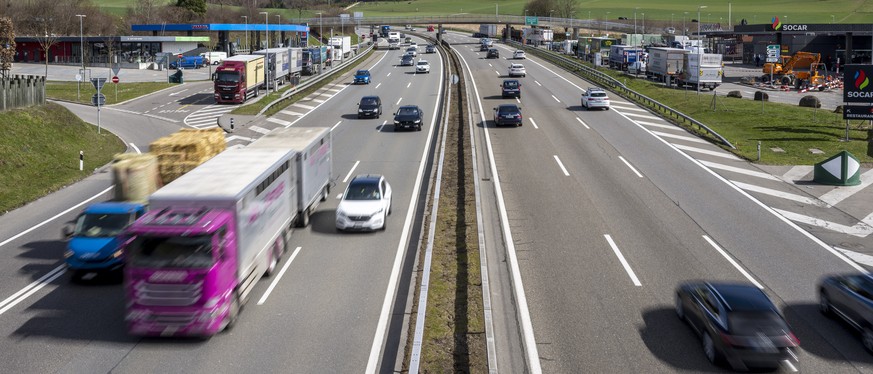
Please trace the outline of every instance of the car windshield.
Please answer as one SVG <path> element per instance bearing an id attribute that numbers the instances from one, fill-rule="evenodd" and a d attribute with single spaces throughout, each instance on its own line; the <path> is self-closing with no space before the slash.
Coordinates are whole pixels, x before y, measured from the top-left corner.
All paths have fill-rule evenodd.
<path id="1" fill-rule="evenodd" d="M 428 62 L 424 61 L 419 61 L 417 64 L 417 65 L 422 66 L 428 65 Z"/>
<path id="2" fill-rule="evenodd" d="M 373 183 L 352 183 L 349 187 L 344 200 L 379 200 L 381 197 L 377 184 Z"/>
<path id="3" fill-rule="evenodd" d="M 80 216 L 77 221 L 74 233 L 75 236 L 88 237 L 114 237 L 120 234 L 132 221 L 132 216 L 127 212 L 122 214 L 85 214 Z"/>
<path id="4" fill-rule="evenodd" d="M 780 316 L 774 312 L 766 311 L 760 312 L 739 312 L 731 313 L 728 320 L 730 329 L 732 335 L 745 336 L 753 336 L 760 333 L 768 336 L 783 335 L 787 334 L 789 328 Z"/>
<path id="5" fill-rule="evenodd" d="M 374 98 L 363 98 L 361 101 L 360 105 L 365 106 L 373 106 L 377 105 L 377 100 Z"/>
<path id="6" fill-rule="evenodd" d="M 504 83 L 504 87 L 507 88 L 517 88 L 518 86 L 518 82 L 514 81 L 505 81 Z"/>
<path id="7" fill-rule="evenodd" d="M 363 76 L 369 75 L 369 71 L 365 70 L 359 70 L 356 75 Z"/>
<path id="8" fill-rule="evenodd" d="M 196 236 L 174 236 L 170 237 L 152 236 L 139 236 L 126 249 L 133 266 L 152 268 L 208 268 L 213 264 L 212 251 L 212 240 L 210 235 L 200 235 Z"/>
<path id="9" fill-rule="evenodd" d="M 240 77 L 238 73 L 234 72 L 227 72 L 219 71 L 217 74 L 216 80 L 220 82 L 228 82 L 237 83 L 240 81 Z"/>
<path id="10" fill-rule="evenodd" d="M 520 69 L 524 67 L 521 65 L 511 65 L 511 68 L 516 69 Z"/>
<path id="11" fill-rule="evenodd" d="M 397 115 L 402 116 L 408 116 L 417 115 L 419 111 L 415 108 L 400 108 L 397 114 Z"/>

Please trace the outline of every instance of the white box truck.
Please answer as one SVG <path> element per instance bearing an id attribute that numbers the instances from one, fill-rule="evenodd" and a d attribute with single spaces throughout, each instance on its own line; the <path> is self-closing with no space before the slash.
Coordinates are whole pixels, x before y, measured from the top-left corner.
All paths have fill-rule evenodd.
<path id="1" fill-rule="evenodd" d="M 297 47 L 288 48 L 289 56 L 289 71 L 290 69 L 289 78 L 291 84 L 296 86 L 300 82 L 302 74 L 303 64 L 303 48 Z"/>
<path id="2" fill-rule="evenodd" d="M 290 77 L 290 59 L 288 48 L 270 48 L 268 49 L 255 51 L 253 55 L 264 55 L 267 62 L 266 71 L 268 88 L 274 88 L 285 83 Z"/>
<path id="3" fill-rule="evenodd" d="M 684 55 L 689 52 L 683 49 L 663 47 L 653 47 L 649 49 L 649 60 L 647 64 L 646 75 L 652 77 L 669 85 L 673 83 L 675 76 L 682 72 L 684 61 Z"/>
<path id="4" fill-rule="evenodd" d="M 329 193 L 332 173 L 332 140 L 330 128 L 324 127 L 290 127 L 288 128 L 280 128 L 272 131 L 250 144 L 247 148 L 276 148 L 295 152 L 296 156 L 293 161 L 297 172 L 296 199 L 297 213 L 295 219 L 298 226 L 303 227 L 308 225 L 310 215 L 317 207 L 319 202 L 326 201 Z"/>
<path id="5" fill-rule="evenodd" d="M 351 56 L 351 40 L 350 36 L 337 36 L 329 39 L 329 45 L 334 46 L 335 56 L 334 55 L 336 61 L 340 61 Z"/>
<path id="6" fill-rule="evenodd" d="M 678 86 L 688 85 L 694 87 L 714 89 L 721 84 L 724 72 L 723 61 L 723 56 L 719 54 L 695 53 L 689 53 L 684 55 L 683 65 L 681 73 L 675 78 Z"/>
<path id="7" fill-rule="evenodd" d="M 486 37 L 491 38 L 497 36 L 497 25 L 493 24 L 481 24 L 479 27 L 479 37 Z"/>

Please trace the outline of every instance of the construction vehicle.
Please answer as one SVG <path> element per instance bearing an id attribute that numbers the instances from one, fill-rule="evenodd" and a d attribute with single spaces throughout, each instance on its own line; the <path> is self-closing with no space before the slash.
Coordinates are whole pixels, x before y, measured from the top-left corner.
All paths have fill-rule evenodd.
<path id="1" fill-rule="evenodd" d="M 779 83 L 783 85 L 792 86 L 799 88 L 803 86 L 817 86 L 825 83 L 826 77 L 825 65 L 819 61 L 821 57 L 819 53 L 807 52 L 799 51 L 790 56 L 781 56 L 783 62 L 768 63 L 764 63 L 762 80 L 766 82 L 770 81 L 772 76 L 773 83 Z"/>

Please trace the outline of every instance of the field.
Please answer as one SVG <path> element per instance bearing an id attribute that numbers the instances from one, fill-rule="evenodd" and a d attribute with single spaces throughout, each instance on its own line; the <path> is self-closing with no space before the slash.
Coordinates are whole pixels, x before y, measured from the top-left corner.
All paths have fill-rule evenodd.
<path id="1" fill-rule="evenodd" d="M 140 82 L 122 83 L 114 84 L 108 81 L 100 92 L 106 97 L 106 104 L 110 105 L 146 95 L 156 91 L 176 85 L 162 82 Z M 90 103 L 91 96 L 97 92 L 91 83 L 82 83 L 78 89 L 80 91 L 77 96 L 77 82 L 67 82 L 49 81 L 46 85 L 46 96 L 51 99 L 56 99 L 84 103 Z"/>

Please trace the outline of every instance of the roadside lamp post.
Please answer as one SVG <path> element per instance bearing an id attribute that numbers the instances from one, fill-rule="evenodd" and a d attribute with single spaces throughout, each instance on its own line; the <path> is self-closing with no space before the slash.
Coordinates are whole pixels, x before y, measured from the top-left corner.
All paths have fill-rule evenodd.
<path id="1" fill-rule="evenodd" d="M 635 7 L 634 10 L 634 34 L 637 34 L 637 11 L 639 8 L 640 7 Z"/>
<path id="2" fill-rule="evenodd" d="M 834 22 L 835 17 L 834 15 L 830 15 L 832 19 L 832 22 L 830 23 L 834 24 L 835 20 Z"/>
<path id="3" fill-rule="evenodd" d="M 675 13 L 671 13 L 671 28 L 674 28 L 674 17 Z"/>
<path id="4" fill-rule="evenodd" d="M 549 21 L 551 24 L 553 20 L 552 18 L 552 14 L 554 11 L 555 10 L 550 10 L 549 13 Z"/>
<path id="5" fill-rule="evenodd" d="M 708 7 L 704 5 L 700 5 L 698 8 L 698 16 L 697 20 L 698 26 L 698 40 L 701 40 L 701 25 L 700 27 L 701 21 L 701 9 L 704 9 Z M 700 46 L 698 42 L 698 47 Z"/>
<path id="6" fill-rule="evenodd" d="M 276 21 L 277 29 L 276 27 L 278 33 L 279 29 L 278 25 L 282 24 L 281 23 L 281 15 L 278 14 L 274 16 L 278 17 L 277 18 L 277 23 Z M 281 46 L 282 45 L 284 41 L 281 40 L 275 44 L 277 44 L 277 46 Z M 281 38 L 281 33 L 279 33 L 277 38 Z"/>
<path id="7" fill-rule="evenodd" d="M 322 43 L 323 33 L 322 13 L 322 11 L 317 13 L 319 16 L 319 44 L 324 44 Z"/>
<path id="8" fill-rule="evenodd" d="M 81 56 L 82 70 L 81 75 L 84 80 L 85 72 L 84 42 L 83 35 L 83 19 L 86 15 L 77 14 L 76 16 L 80 18 L 80 45 L 81 51 L 80 49 Z M 80 101 L 80 89 L 79 84 L 82 80 L 77 80 L 77 101 Z"/>
<path id="9" fill-rule="evenodd" d="M 266 57 L 267 63 L 264 65 L 267 66 L 266 71 L 265 77 L 267 82 L 267 91 L 269 94 L 270 88 L 270 82 L 271 84 L 270 77 L 270 56 L 269 49 L 270 45 L 269 36 L 269 31 L 268 22 L 269 16 L 268 12 L 259 12 L 259 14 L 265 15 L 265 26 L 266 48 L 265 46 L 266 52 Z"/>
<path id="10" fill-rule="evenodd" d="M 687 35 L 686 20 L 688 13 L 689 12 L 685 11 L 683 17 L 683 35 Z"/>
<path id="11" fill-rule="evenodd" d="M 642 33 L 645 34 L 645 14 L 643 11 L 642 16 Z"/>
<path id="12" fill-rule="evenodd" d="M 245 19 L 245 43 L 247 50 L 249 47 L 249 41 L 248 36 L 249 38 L 248 25 L 248 17 L 244 15 L 243 16 L 240 16 Z"/>

